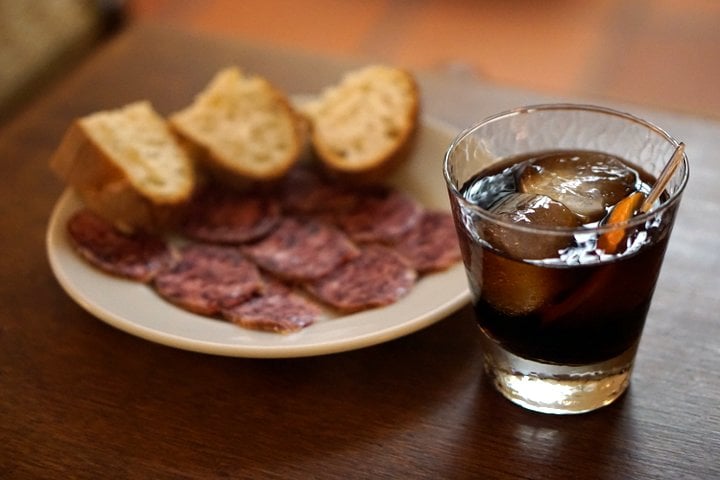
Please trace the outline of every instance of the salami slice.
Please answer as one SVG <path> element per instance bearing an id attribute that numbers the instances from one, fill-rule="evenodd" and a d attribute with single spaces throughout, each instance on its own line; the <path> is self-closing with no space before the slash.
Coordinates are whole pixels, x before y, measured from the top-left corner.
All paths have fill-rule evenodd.
<path id="1" fill-rule="evenodd" d="M 358 249 L 341 231 L 331 225 L 311 220 L 288 217 L 283 219 L 278 227 L 267 237 L 256 244 L 245 247 L 243 252 L 261 268 L 283 279 L 296 282 L 316 279 L 326 274 L 344 262 L 358 255 Z"/>
<path id="2" fill-rule="evenodd" d="M 280 206 L 279 202 L 263 195 L 257 194 L 236 192 L 220 188 L 207 190 L 193 200 L 186 218 L 181 227 L 183 234 L 192 239 L 205 242 L 229 244 L 239 244 L 257 240 L 268 234 L 278 224 L 280 217 Z"/>
<path id="3" fill-rule="evenodd" d="M 425 211 L 416 225 L 398 241 L 394 247 L 420 273 L 426 273 L 443 270 L 459 261 L 461 257 L 457 236 L 452 217 L 449 213 L 436 211 Z"/>
<path id="4" fill-rule="evenodd" d="M 422 208 L 416 201 L 406 194 L 390 188 L 378 188 L 367 190 L 356 205 L 350 211 L 338 215 L 336 222 L 349 236 L 352 240 L 363 243 L 369 242 L 394 243 L 413 227 L 419 219 L 422 213 Z"/>
<path id="5" fill-rule="evenodd" d="M 408 293 L 413 286 L 418 274 L 407 264 L 406 260 L 392 249 L 381 245 L 369 245 L 363 248 L 360 255 L 342 265 L 329 274 L 317 280 L 306 285 L 309 292 L 323 302 L 343 312 L 354 312 L 392 304 Z"/>
<path id="6" fill-rule="evenodd" d="M 317 172 L 306 166 L 302 166 L 292 169 L 281 186 L 280 199 L 283 210 L 289 213 L 316 216 L 322 216 L 328 214 L 335 214 L 349 210 L 356 205 L 360 197 L 356 190 L 325 179 Z"/>
<path id="7" fill-rule="evenodd" d="M 155 276 L 158 271 L 169 263 L 170 257 L 168 246 L 162 238 L 149 234 L 138 232 L 131 234 L 126 234 L 118 230 L 109 222 L 86 209 L 82 209 L 70 217 L 67 224 L 67 229 L 71 243 L 80 256 L 94 266 L 107 273 L 141 282 L 148 282 Z"/>
<path id="8" fill-rule="evenodd" d="M 262 293 L 234 307 L 223 310 L 223 317 L 229 321 L 240 326 L 251 329 L 279 333 L 292 333 L 300 330 L 312 324 L 320 317 L 322 310 L 317 304 L 294 292 L 277 281 L 269 281 L 266 287 Z"/>
<path id="9" fill-rule="evenodd" d="M 159 272 L 155 277 L 154 286 L 159 295 L 180 307 L 195 313 L 206 315 L 215 315 L 248 299 L 263 287 L 262 279 L 256 266 L 242 255 L 239 249 L 232 247 L 202 244 L 192 244 L 180 249 L 180 258 L 171 266 Z"/>

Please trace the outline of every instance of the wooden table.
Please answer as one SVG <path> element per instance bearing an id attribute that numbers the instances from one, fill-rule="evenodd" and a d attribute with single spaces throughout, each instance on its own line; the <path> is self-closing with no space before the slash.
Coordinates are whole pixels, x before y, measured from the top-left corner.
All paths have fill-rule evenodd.
<path id="1" fill-rule="evenodd" d="M 0 290 L 0 478 L 542 478 L 703 479 L 720 478 L 720 280 L 720 164 L 720 123 L 622 106 L 659 123 L 687 143 L 692 175 L 649 316 L 630 390 L 618 403 L 582 416 L 560 417 L 529 413 L 498 396 L 483 377 L 475 326 L 468 307 L 423 331 L 384 344 L 350 352 L 307 358 L 268 360 L 221 357 L 183 351 L 145 341 L 111 327 L 87 313 L 67 296 L 53 277 L 45 255 L 44 237 L 50 212 L 64 186 L 48 171 L 47 160 L 70 121 L 76 116 L 147 97 L 164 113 L 180 107 L 219 68 L 232 62 L 265 75 L 290 92 L 316 91 L 356 62 L 309 57 L 148 26 L 135 26 L 112 41 L 3 128 L 0 138 L 2 220 Z M 532 93 L 484 85 L 447 72 L 420 73 L 426 113 L 459 127 L 506 107 L 548 100 Z"/>

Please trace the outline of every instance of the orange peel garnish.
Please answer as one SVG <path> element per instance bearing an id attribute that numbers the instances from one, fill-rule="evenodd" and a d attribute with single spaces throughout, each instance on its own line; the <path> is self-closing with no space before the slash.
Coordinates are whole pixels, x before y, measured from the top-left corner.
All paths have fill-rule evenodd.
<path id="1" fill-rule="evenodd" d="M 624 198 L 614 206 L 605 223 L 606 226 L 621 224 L 631 219 L 638 210 L 645 199 L 645 195 L 641 192 L 637 191 Z M 597 243 L 598 247 L 610 254 L 617 252 L 619 245 L 625 237 L 625 230 L 622 228 L 616 228 L 600 236 Z"/>

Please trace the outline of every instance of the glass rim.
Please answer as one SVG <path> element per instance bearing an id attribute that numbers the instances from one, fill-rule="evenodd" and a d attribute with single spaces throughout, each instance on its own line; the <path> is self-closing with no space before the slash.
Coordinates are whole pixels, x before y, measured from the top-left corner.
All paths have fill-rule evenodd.
<path id="1" fill-rule="evenodd" d="M 616 117 L 633 122 L 646 128 L 664 139 L 676 149 L 681 143 L 662 128 L 651 122 L 629 113 L 606 107 L 588 104 L 572 103 L 545 103 L 518 107 L 491 115 L 459 132 L 452 141 L 446 150 L 443 161 L 443 172 L 447 187 L 453 196 L 467 208 L 479 215 L 482 219 L 518 231 L 537 234 L 541 233 L 563 235 L 578 233 L 596 232 L 600 234 L 618 230 L 630 228 L 640 225 L 662 213 L 678 202 L 687 184 L 689 177 L 689 160 L 684 152 L 681 167 L 682 177 L 678 186 L 666 201 L 644 213 L 639 214 L 624 222 L 608 225 L 570 227 L 530 225 L 522 225 L 505 220 L 500 216 L 466 200 L 452 180 L 450 174 L 448 165 L 451 156 L 458 146 L 480 128 L 497 121 L 503 119 L 539 111 L 583 111 L 597 113 Z"/>

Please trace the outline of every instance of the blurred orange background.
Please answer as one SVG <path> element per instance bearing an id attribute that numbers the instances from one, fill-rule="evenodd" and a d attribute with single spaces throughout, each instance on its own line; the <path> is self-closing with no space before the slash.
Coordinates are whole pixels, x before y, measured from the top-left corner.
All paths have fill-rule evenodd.
<path id="1" fill-rule="evenodd" d="M 130 21 L 170 24 L 189 30 L 234 37 L 252 42 L 313 52 L 331 56 L 351 56 L 392 63 L 415 69 L 465 69 L 484 81 L 550 93 L 611 99 L 716 117 L 720 115 L 720 2 L 713 0 L 533 0 L 205 0 L 129 0 L 126 5 Z"/>

